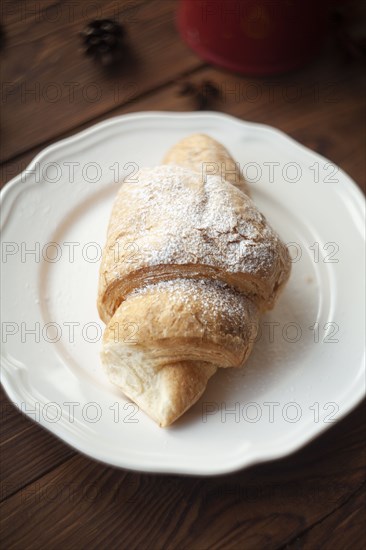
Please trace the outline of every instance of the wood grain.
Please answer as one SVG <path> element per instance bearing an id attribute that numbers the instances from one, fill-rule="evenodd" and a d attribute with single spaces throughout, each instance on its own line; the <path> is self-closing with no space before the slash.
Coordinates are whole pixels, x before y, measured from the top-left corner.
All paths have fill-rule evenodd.
<path id="1" fill-rule="evenodd" d="M 135 1 L 119 4 L 112 0 L 92 3 L 86 8 L 87 3 L 79 1 L 62 4 L 62 2 L 47 2 L 45 8 L 40 13 L 40 3 L 27 0 L 25 13 L 19 9 L 17 18 L 10 2 L 5 2 L 6 47 L 2 56 L 3 105 L 1 127 L 5 139 L 2 146 L 1 159 L 3 161 L 46 141 L 137 97 L 158 86 L 173 80 L 178 74 L 203 64 L 182 42 L 177 40 L 174 21 L 175 3 L 170 1 Z M 106 71 L 83 54 L 79 33 L 87 22 L 96 17 L 110 17 L 117 13 L 118 17 L 127 29 L 129 50 L 119 71 Z M 75 6 L 70 14 L 67 8 L 71 4 Z"/>
<path id="2" fill-rule="evenodd" d="M 6 548 L 60 548 L 72 541 L 83 541 L 83 547 L 98 548 L 105 546 L 127 548 L 182 548 L 273 549 L 292 542 L 297 534 L 306 532 L 314 525 L 319 527 L 323 521 L 330 522 L 343 507 L 348 512 L 357 512 L 361 503 L 360 496 L 364 480 L 364 456 L 365 446 L 363 439 L 365 403 L 320 438 L 292 457 L 227 476 L 212 478 L 191 478 L 130 473 L 96 463 L 80 455 L 74 456 L 63 464 L 6 500 L 1 506 L 3 541 Z M 123 525 L 129 529 L 120 530 Z"/>
<path id="3" fill-rule="evenodd" d="M 285 132 L 304 145 L 326 157 L 349 174 L 361 188 L 365 190 L 366 161 L 363 152 L 365 141 L 364 115 L 365 107 L 364 93 L 365 77 L 358 65 L 345 66 L 342 61 L 331 56 L 332 51 L 331 44 L 316 62 L 301 71 L 266 80 L 241 77 L 212 67 L 196 67 L 181 78 L 204 88 L 204 83 L 208 81 L 215 83 L 223 96 L 211 104 L 212 109 L 230 114 L 245 120 L 272 125 Z M 160 89 L 147 93 L 142 97 L 117 107 L 78 126 L 78 131 L 112 116 L 139 111 L 155 110 L 178 111 L 190 111 L 196 109 L 196 103 L 192 98 L 179 95 L 179 86 L 176 81 Z M 3 163 L 0 168 L 0 180 L 4 183 L 22 171 L 36 154 L 56 139 L 52 139 L 7 163 Z M 73 127 L 69 131 L 56 136 L 57 139 L 71 135 L 76 131 Z"/>
<path id="4" fill-rule="evenodd" d="M 11 403 L 5 393 L 4 389 L 0 386 L 0 418 L 1 422 L 0 426 L 1 432 L 1 443 L 4 443 L 28 427 L 32 425 L 31 421 L 26 416 L 19 413 L 15 404 Z"/>
<path id="5" fill-rule="evenodd" d="M 1 393 L 1 535 L 4 548 L 83 548 L 190 549 L 326 549 L 363 548 L 366 543 L 362 522 L 365 499 L 365 403 L 307 447 L 288 458 L 218 478 L 196 478 L 139 474 L 119 470 L 93 461 L 79 454 L 19 413 Z M 21 171 L 43 147 L 111 116 L 135 111 L 154 110 L 188 111 L 197 109 L 193 98 L 179 95 L 176 80 L 183 77 L 201 88 L 207 80 L 216 83 L 222 96 L 211 103 L 211 108 L 247 120 L 275 126 L 343 168 L 361 187 L 365 187 L 364 77 L 359 60 L 346 59 L 336 42 L 332 39 L 317 60 L 299 71 L 273 78 L 258 79 L 242 77 L 205 65 L 178 40 L 174 27 L 175 3 L 170 0 L 95 3 L 77 1 L 71 18 L 60 1 L 36 2 L 4 2 L 3 18 L 8 42 L 3 52 L 2 79 L 7 87 L 2 107 L 1 128 L 3 137 L 1 179 L 4 183 Z M 127 26 L 131 51 L 129 60 L 119 73 L 108 74 L 80 54 L 78 31 L 94 16 L 115 16 Z M 62 96 L 55 101 L 43 96 L 49 83 L 55 83 L 54 90 L 61 88 Z M 94 85 L 102 93 L 99 101 L 90 101 L 82 92 Z M 67 91 L 67 81 L 78 83 L 72 102 Z M 40 86 L 38 96 L 25 93 Z"/>
<path id="6" fill-rule="evenodd" d="M 366 498 L 365 485 L 363 484 L 351 497 L 311 528 L 286 546 L 286 550 L 310 550 L 314 548 L 321 548 L 324 550 L 332 550 L 336 548 L 348 548 L 350 541 L 354 541 L 352 548 L 361 550 L 365 547 L 366 537 L 359 537 L 360 533 L 365 533 L 364 525 L 365 521 Z"/>
<path id="7" fill-rule="evenodd" d="M 1 473 L 0 496 L 1 502 L 48 471 L 75 454 L 75 451 L 33 422 L 26 416 L 18 411 L 18 408 L 9 401 L 2 387 L 0 393 L 0 469 Z"/>

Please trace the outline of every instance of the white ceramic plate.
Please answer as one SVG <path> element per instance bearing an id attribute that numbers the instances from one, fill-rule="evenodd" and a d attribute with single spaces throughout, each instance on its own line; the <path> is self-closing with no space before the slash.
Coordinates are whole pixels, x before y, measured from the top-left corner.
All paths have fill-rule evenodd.
<path id="1" fill-rule="evenodd" d="M 81 452 L 110 464 L 136 470 L 208 475 L 229 472 L 254 463 L 284 456 L 302 446 L 352 409 L 364 396 L 364 215 L 362 194 L 346 174 L 323 158 L 274 129 L 214 113 L 141 113 L 111 119 L 43 150 L 25 172 L 10 182 L 3 191 L 2 296 L 2 382 L 10 399 L 28 415 Z M 205 132 L 224 143 L 234 155 L 251 184 L 253 198 L 286 243 L 292 243 L 293 269 L 291 279 L 274 311 L 263 318 L 261 336 L 244 370 L 222 370 L 212 378 L 201 400 L 170 429 L 161 429 L 108 382 L 100 366 L 99 352 L 102 327 L 96 308 L 98 267 L 111 205 L 117 190 L 117 180 L 135 172 L 135 166 L 158 164 L 167 148 L 182 137 L 195 132 Z"/>

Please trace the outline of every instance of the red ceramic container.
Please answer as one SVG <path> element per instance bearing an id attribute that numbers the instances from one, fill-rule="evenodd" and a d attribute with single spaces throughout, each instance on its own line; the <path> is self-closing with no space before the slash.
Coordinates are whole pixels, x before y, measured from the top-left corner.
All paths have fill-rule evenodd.
<path id="1" fill-rule="evenodd" d="M 234 71 L 255 75 L 267 75 L 287 71 L 302 65 L 318 51 L 326 34 L 329 0 L 181 0 L 178 9 L 178 26 L 182 37 L 193 50 L 204 59 L 213 63 Z"/>

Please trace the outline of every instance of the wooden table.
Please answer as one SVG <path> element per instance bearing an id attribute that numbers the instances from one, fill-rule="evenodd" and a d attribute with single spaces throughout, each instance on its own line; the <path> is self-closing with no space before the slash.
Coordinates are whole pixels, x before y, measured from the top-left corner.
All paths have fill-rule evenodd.
<path id="1" fill-rule="evenodd" d="M 178 80 L 183 78 L 201 88 L 206 80 L 216 83 L 222 94 L 211 105 L 212 109 L 229 113 L 246 120 L 267 123 L 281 129 L 305 145 L 331 159 L 362 185 L 365 179 L 363 118 L 364 114 L 363 85 L 359 61 L 346 58 L 337 41 L 331 37 L 321 55 L 308 66 L 289 75 L 258 79 L 240 77 L 209 66 L 196 57 L 180 40 L 174 28 L 174 0 L 79 2 L 5 2 L 3 19 L 6 41 L 1 53 L 3 60 L 2 76 L 4 93 L 1 127 L 3 136 L 1 178 L 4 183 L 25 168 L 34 155 L 48 144 L 106 118 L 123 113 L 147 110 L 189 111 L 196 109 L 195 98 L 179 94 Z M 2 540 L 6 548 L 116 548 L 143 549 L 178 548 L 201 549 L 362 548 L 364 540 L 362 514 L 365 501 L 365 446 L 363 440 L 365 425 L 365 404 L 361 405 L 347 417 L 301 451 L 283 460 L 257 466 L 235 474 L 216 478 L 196 478 L 139 474 L 108 467 L 81 455 L 17 412 L 2 392 L 1 492 Z M 101 15 L 105 17 L 116 16 L 127 25 L 130 48 L 129 58 L 119 73 L 105 71 L 82 55 L 78 33 L 87 21 Z"/>

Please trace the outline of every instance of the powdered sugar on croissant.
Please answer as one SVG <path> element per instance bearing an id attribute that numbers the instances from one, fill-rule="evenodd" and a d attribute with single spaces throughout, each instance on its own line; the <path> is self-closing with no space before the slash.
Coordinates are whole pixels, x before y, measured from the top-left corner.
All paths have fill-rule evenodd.
<path id="1" fill-rule="evenodd" d="M 100 270 L 98 306 L 101 317 L 107 324 L 103 342 L 102 360 L 111 380 L 163 427 L 170 424 L 198 399 L 218 367 L 241 367 L 250 354 L 257 331 L 260 312 L 272 307 L 279 292 L 289 276 L 290 264 L 287 249 L 248 196 L 242 190 L 245 183 L 238 179 L 238 186 L 233 185 L 218 175 L 208 175 L 198 168 L 207 156 L 213 162 L 211 138 L 199 135 L 183 140 L 183 145 L 177 144 L 166 158 L 171 164 L 141 170 L 134 181 L 125 181 L 122 185 L 113 208 Z M 129 324 L 137 327 L 134 341 L 124 338 L 124 328 Z M 214 141 L 219 156 L 224 149 Z M 189 158 L 193 159 L 191 168 L 187 167 Z M 181 157 L 183 166 L 177 165 Z"/>

